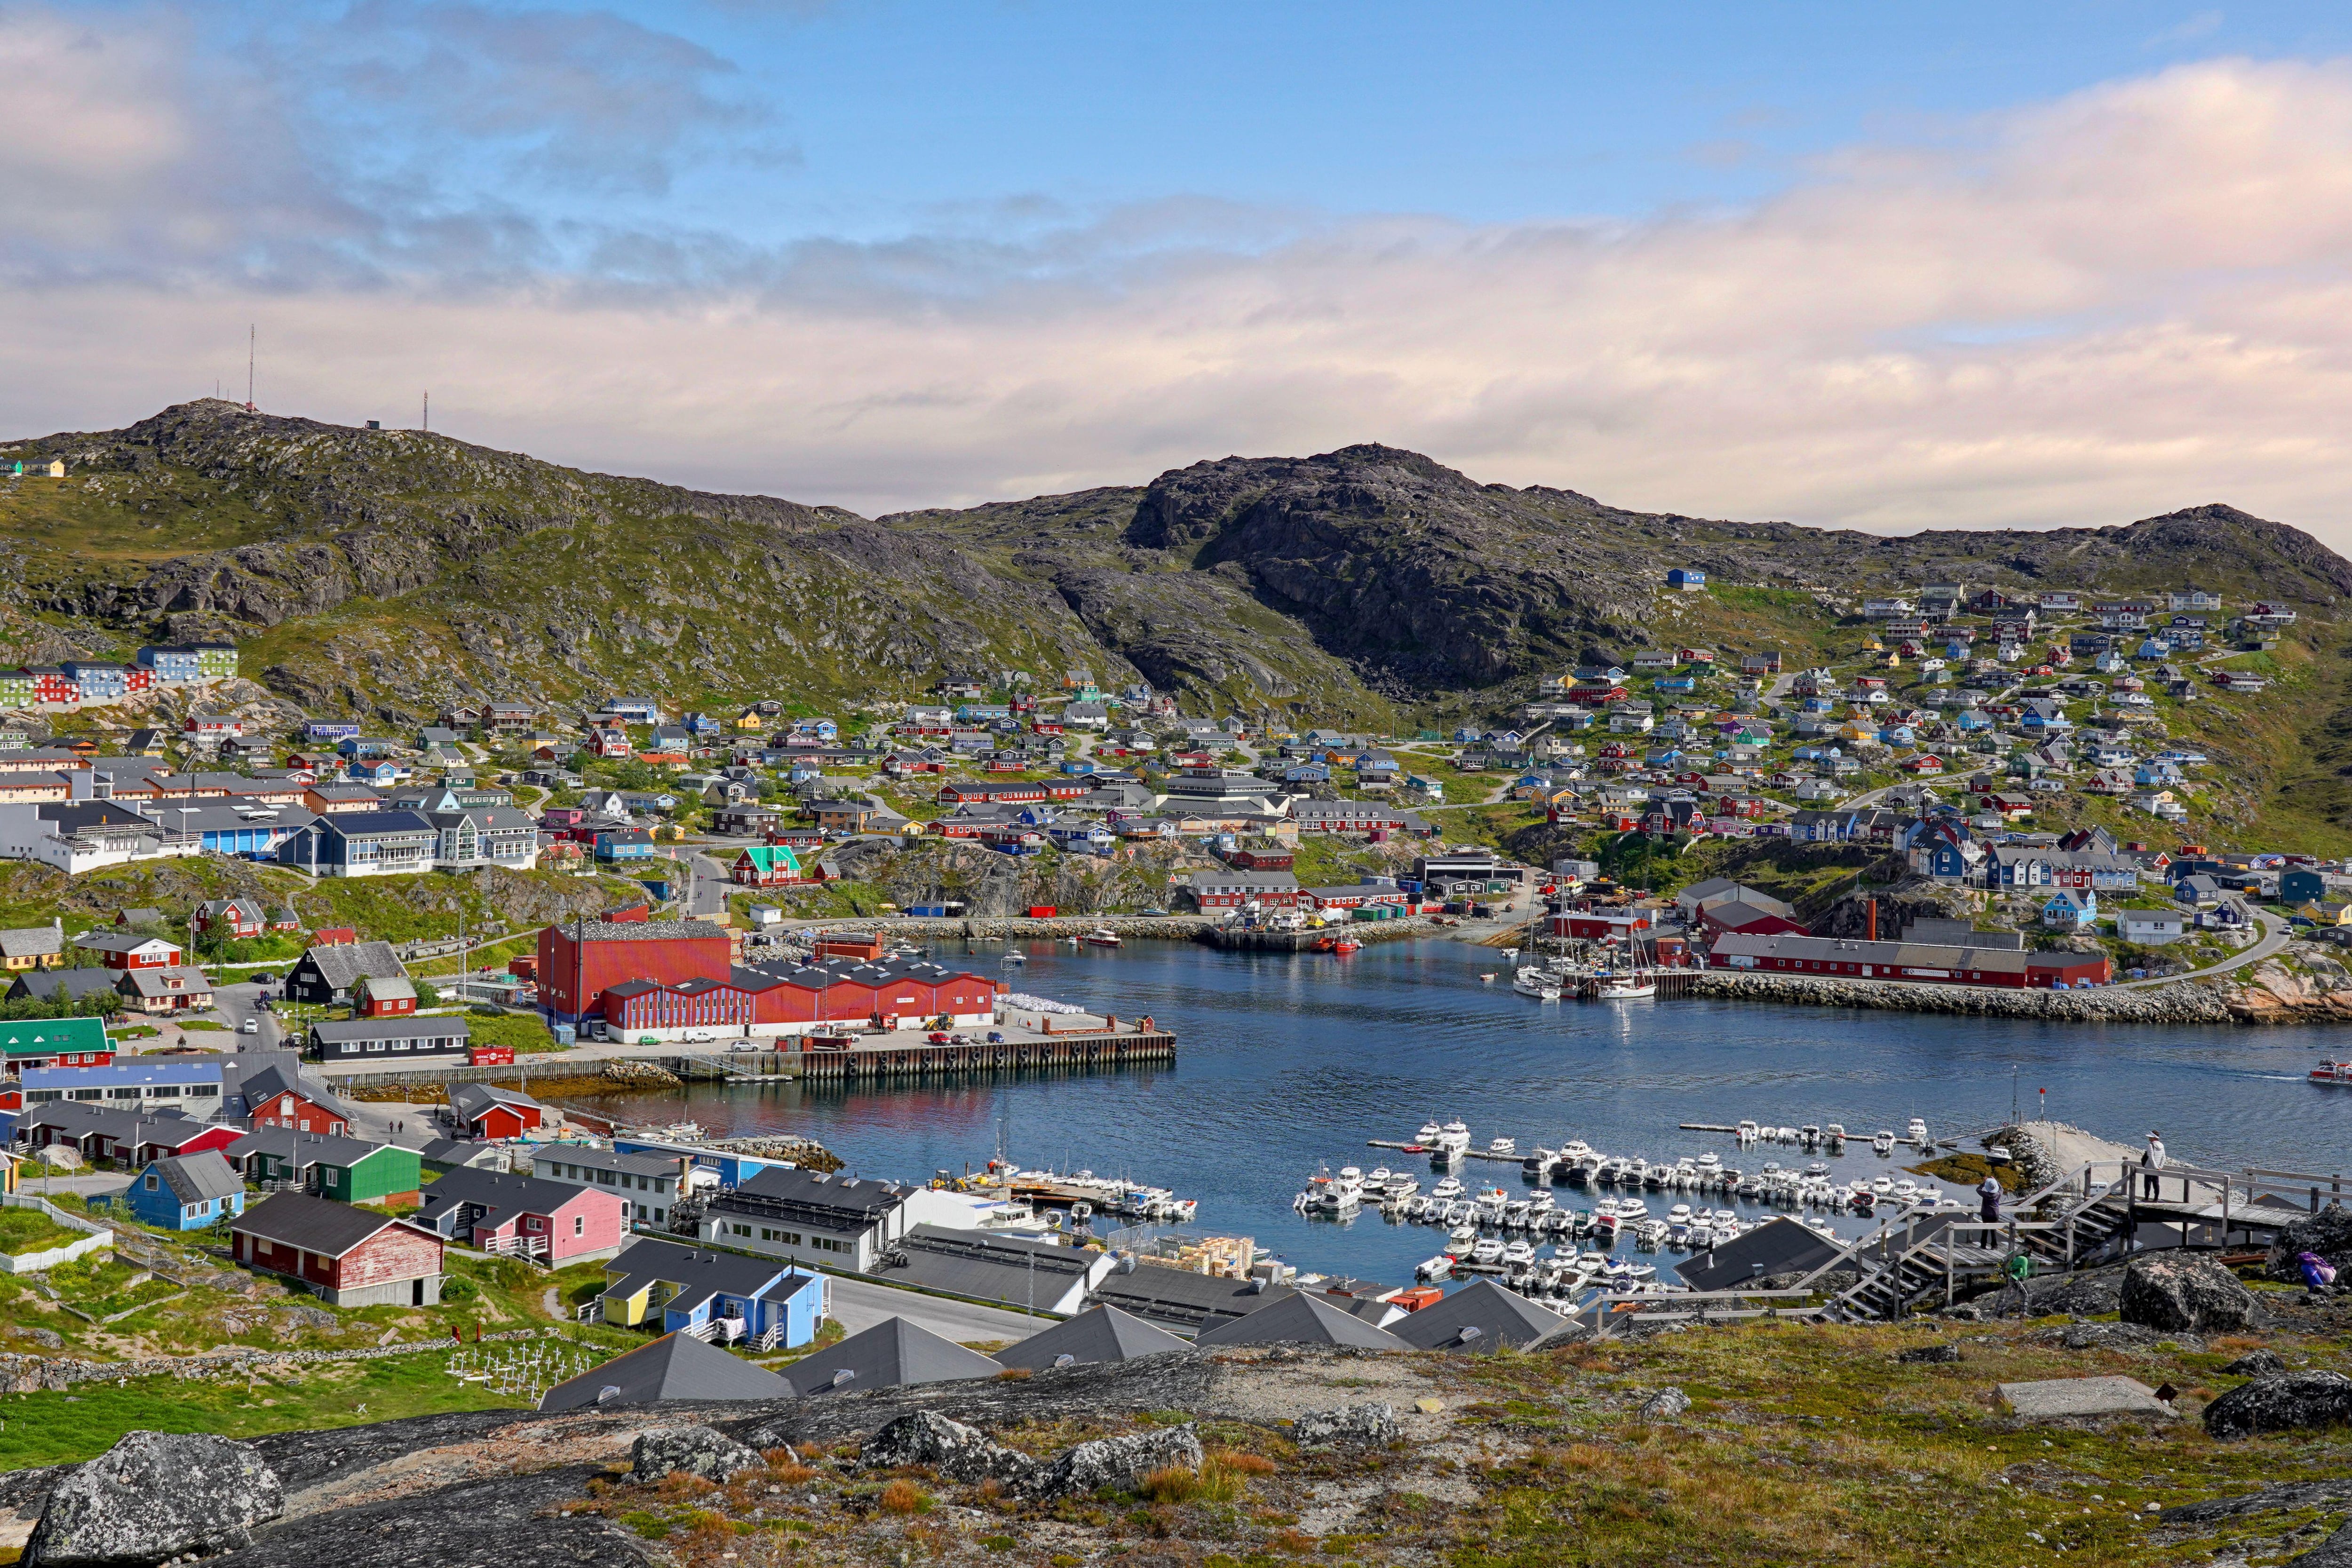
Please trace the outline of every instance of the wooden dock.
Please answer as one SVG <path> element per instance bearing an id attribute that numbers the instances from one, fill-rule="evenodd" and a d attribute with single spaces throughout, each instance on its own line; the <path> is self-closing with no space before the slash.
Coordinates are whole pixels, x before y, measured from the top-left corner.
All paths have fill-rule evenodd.
<path id="1" fill-rule="evenodd" d="M 682 1075 L 740 1083 L 791 1082 L 834 1082 L 912 1077 L 937 1077 L 1029 1071 L 1080 1071 L 1173 1062 L 1176 1057 L 1175 1036 L 1165 1030 L 1062 1034 L 960 1045 L 905 1040 L 873 1046 L 854 1043 L 842 1049 L 744 1051 L 677 1058 L 667 1064 Z"/>

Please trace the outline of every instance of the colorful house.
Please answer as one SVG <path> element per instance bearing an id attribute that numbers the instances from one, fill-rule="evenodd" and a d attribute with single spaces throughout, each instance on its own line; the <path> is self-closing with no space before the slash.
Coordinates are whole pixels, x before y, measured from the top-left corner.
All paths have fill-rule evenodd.
<path id="1" fill-rule="evenodd" d="M 530 1258 L 551 1268 L 614 1256 L 628 1238 L 627 1203 L 614 1194 L 593 1188 L 468 1167 L 450 1170 L 421 1191 L 417 1220 L 438 1235 L 481 1250 Z"/>
<path id="2" fill-rule="evenodd" d="M 286 1192 L 268 1197 L 232 1222 L 233 1255 L 239 1265 L 296 1280 L 332 1306 L 439 1304 L 445 1242 L 431 1229 L 404 1218 L 300 1193 Z"/>
<path id="3" fill-rule="evenodd" d="M 646 1327 L 659 1332 L 700 1331 L 718 1323 L 719 1340 L 751 1339 L 783 1348 L 812 1343 L 819 1320 L 829 1312 L 829 1280 L 824 1275 L 778 1261 L 640 1238 L 606 1265 L 606 1287 L 600 1300 L 602 1321 L 611 1326 Z"/>
<path id="4" fill-rule="evenodd" d="M 244 1213 L 246 1192 L 242 1179 L 217 1149 L 152 1160 L 132 1181 L 122 1200 L 140 1223 L 157 1228 L 184 1231 L 203 1229 Z"/>
<path id="5" fill-rule="evenodd" d="M 468 1136 L 476 1140 L 512 1139 L 547 1124 L 551 1119 L 547 1108 L 525 1092 L 478 1083 L 453 1085 L 449 1097 L 451 1107 L 467 1125 Z"/>
<path id="6" fill-rule="evenodd" d="M 68 1066 L 100 1066 L 111 1064 L 114 1053 L 102 1019 L 93 1017 L 0 1023 L 0 1049 L 5 1051 L 6 1071 L 12 1078 L 27 1070 Z"/>
<path id="7" fill-rule="evenodd" d="M 753 845 L 743 850 L 732 868 L 731 878 L 738 884 L 754 886 L 789 885 L 803 880 L 800 862 L 790 849 L 781 845 Z"/>

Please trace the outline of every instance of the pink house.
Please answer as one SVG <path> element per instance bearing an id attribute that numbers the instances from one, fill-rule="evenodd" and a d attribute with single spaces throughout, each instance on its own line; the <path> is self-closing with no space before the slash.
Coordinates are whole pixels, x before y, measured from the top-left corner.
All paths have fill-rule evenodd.
<path id="1" fill-rule="evenodd" d="M 424 1186 L 421 1208 L 412 1218 L 451 1241 L 488 1252 L 530 1256 L 552 1267 L 612 1257 L 629 1238 L 627 1202 L 612 1191 L 461 1166 Z"/>

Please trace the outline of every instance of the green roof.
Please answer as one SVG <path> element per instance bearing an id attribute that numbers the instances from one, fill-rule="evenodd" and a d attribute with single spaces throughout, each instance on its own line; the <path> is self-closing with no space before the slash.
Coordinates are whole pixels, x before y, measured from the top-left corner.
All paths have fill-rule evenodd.
<path id="1" fill-rule="evenodd" d="M 9 1057 L 74 1052 L 110 1051 L 114 1048 L 105 1033 L 104 1020 L 96 1018 L 67 1019 L 0 1023 L 0 1044 Z"/>
<path id="2" fill-rule="evenodd" d="M 755 845 L 746 847 L 742 852 L 751 859 L 755 867 L 762 871 L 771 872 L 781 869 L 798 873 L 802 869 L 794 852 L 786 845 Z"/>

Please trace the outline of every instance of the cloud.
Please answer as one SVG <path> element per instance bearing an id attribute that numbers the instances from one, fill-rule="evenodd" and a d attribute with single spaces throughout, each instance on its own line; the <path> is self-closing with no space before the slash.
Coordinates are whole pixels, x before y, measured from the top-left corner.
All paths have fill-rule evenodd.
<path id="1" fill-rule="evenodd" d="M 435 242 L 339 239 L 332 204 L 297 183 L 285 212 L 312 214 L 328 243 L 373 246 L 363 287 L 328 268 L 257 291 L 234 266 L 190 270 L 169 287 L 103 265 L 113 209 L 95 197 L 79 270 L 13 287 L 0 428 L 18 432 L 121 423 L 200 391 L 241 354 L 246 320 L 262 321 L 264 404 L 335 420 L 400 419 L 429 384 L 440 429 L 588 466 L 879 510 L 1137 481 L 1206 455 L 1308 452 L 1370 439 L 1422 449 L 1485 480 L 1563 485 L 1642 508 L 1888 528 L 2114 522 L 2219 498 L 2352 545 L 2341 504 L 2352 470 L 2341 414 L 2352 395 L 2352 68 L 2224 59 L 2115 83 L 1969 126 L 1941 142 L 1858 144 L 1799 170 L 1784 193 L 1742 209 L 1476 227 L 1423 215 L 1279 213 L 1189 200 L 1086 214 L 1043 202 L 957 214 L 889 242 L 759 246 L 733 235 L 553 225 L 469 213 L 476 233 Z M 157 127 L 107 99 L 90 130 L 169 170 L 186 118 Z M 446 265 L 470 245 L 498 265 Z"/>

